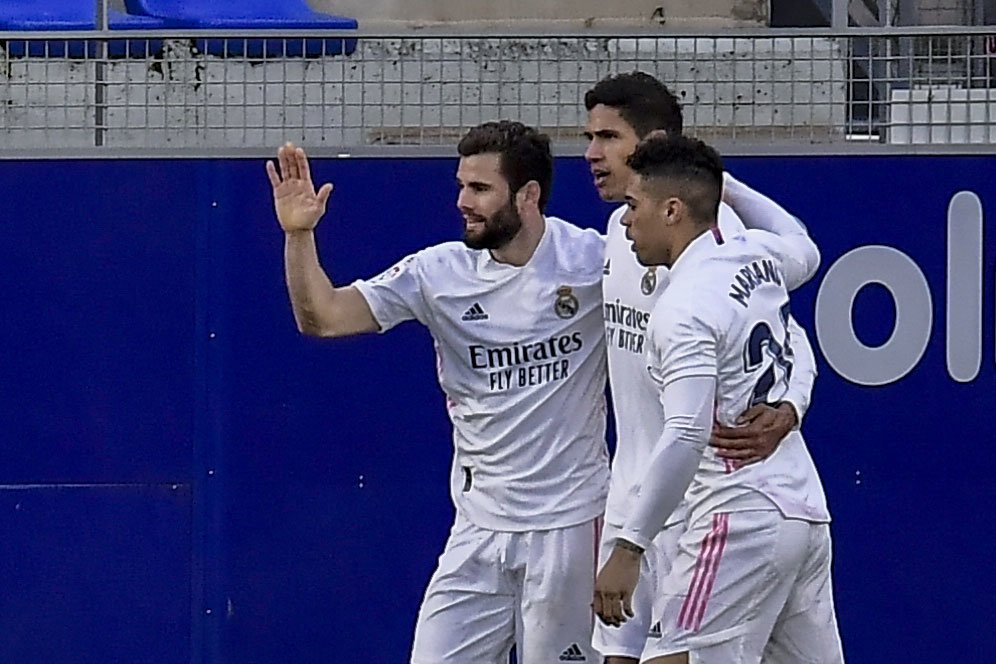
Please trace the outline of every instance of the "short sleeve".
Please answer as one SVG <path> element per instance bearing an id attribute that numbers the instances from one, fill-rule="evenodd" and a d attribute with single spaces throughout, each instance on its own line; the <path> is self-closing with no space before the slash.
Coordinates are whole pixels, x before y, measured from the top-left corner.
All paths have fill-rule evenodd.
<path id="1" fill-rule="evenodd" d="M 405 321 L 414 319 L 425 324 L 428 318 L 427 299 L 424 292 L 424 282 L 423 256 L 421 252 L 408 256 L 380 274 L 368 280 L 358 280 L 352 284 L 365 298 L 382 333 Z"/>
<path id="2" fill-rule="evenodd" d="M 697 311 L 691 307 L 668 304 L 668 297 L 662 297 L 655 308 L 650 330 L 650 345 L 648 361 L 648 372 L 661 388 L 680 378 L 699 376 L 716 377 L 717 370 L 718 325 L 706 306 Z"/>

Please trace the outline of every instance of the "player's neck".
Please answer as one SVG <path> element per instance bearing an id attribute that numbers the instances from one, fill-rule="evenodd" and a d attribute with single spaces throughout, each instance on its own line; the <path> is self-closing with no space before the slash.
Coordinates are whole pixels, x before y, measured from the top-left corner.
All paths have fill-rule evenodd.
<path id="1" fill-rule="evenodd" d="M 530 260 L 541 240 L 546 226 L 544 217 L 540 215 L 534 218 L 523 215 L 522 227 L 513 239 L 507 244 L 499 249 L 491 250 L 492 257 L 497 262 L 519 267 L 523 266 Z"/>
<path id="2" fill-rule="evenodd" d="M 710 229 L 711 225 L 699 224 L 689 224 L 682 234 L 678 237 L 672 246 L 670 258 L 670 264 L 666 267 L 671 268 L 675 264 L 679 257 L 683 254 L 690 244 Z"/>

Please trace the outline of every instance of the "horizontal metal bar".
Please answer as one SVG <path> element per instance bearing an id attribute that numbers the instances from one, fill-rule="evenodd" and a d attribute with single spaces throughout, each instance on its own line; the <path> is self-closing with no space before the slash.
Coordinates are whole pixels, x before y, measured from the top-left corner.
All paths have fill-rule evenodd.
<path id="1" fill-rule="evenodd" d="M 891 155 L 895 156 L 966 155 L 996 155 L 996 143 L 906 145 L 860 142 L 833 144 L 745 144 L 740 142 L 716 141 L 712 145 L 726 157 L 849 156 Z M 126 149 L 109 147 L 100 149 L 87 148 L 65 149 L 9 149 L 0 151 L 0 161 L 146 159 L 241 159 L 262 160 L 274 158 L 275 147 L 268 151 L 257 148 L 189 149 Z M 425 159 L 456 159 L 455 146 L 427 146 L 365 147 L 342 150 L 320 147 L 308 148 L 309 157 L 321 159 L 393 159 L 402 158 Z M 566 158 L 583 156 L 584 145 L 573 144 L 554 147 L 555 156 Z"/>
<path id="2" fill-rule="evenodd" d="M 461 30 L 450 28 L 399 29 L 386 31 L 382 29 L 330 29 L 314 30 L 290 29 L 228 30 L 202 29 L 120 30 L 39 31 L 0 31 L 0 40 L 109 39 L 143 38 L 178 39 L 230 38 L 235 39 L 261 38 L 404 39 L 416 40 L 445 38 L 464 39 L 504 39 L 513 38 L 553 40 L 558 39 L 606 39 L 639 37 L 654 38 L 702 38 L 735 39 L 898 37 L 961 36 L 996 36 L 996 26 L 917 26 L 887 27 L 853 27 L 845 29 L 821 28 L 795 28 L 679 29 L 644 27 L 619 28 L 611 30 L 597 29 L 564 29 L 480 28 Z"/>

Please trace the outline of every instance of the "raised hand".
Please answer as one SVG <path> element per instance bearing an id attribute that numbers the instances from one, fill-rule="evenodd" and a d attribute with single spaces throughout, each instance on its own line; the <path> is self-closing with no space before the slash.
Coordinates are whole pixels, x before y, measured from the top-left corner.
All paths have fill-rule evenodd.
<path id="1" fill-rule="evenodd" d="M 275 210 L 280 225 L 285 232 L 305 231 L 314 229 L 325 212 L 328 199 L 334 187 L 331 183 L 326 183 L 316 192 L 312 181 L 308 159 L 303 149 L 287 143 L 278 149 L 279 174 L 274 161 L 267 161 L 266 168 L 273 191 Z"/>

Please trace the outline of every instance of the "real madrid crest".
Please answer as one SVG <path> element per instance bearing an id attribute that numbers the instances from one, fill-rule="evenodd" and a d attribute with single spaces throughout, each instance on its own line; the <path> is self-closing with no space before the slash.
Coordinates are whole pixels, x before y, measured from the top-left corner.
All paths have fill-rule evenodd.
<path id="1" fill-rule="evenodd" d="M 657 267 L 649 267 L 641 279 L 641 290 L 644 295 L 648 296 L 653 293 L 657 285 Z"/>
<path id="2" fill-rule="evenodd" d="M 563 286 L 557 289 L 557 297 L 554 307 L 555 312 L 561 319 L 568 319 L 574 317 L 577 313 L 579 309 L 579 304 L 578 299 L 574 296 L 570 287 Z"/>

